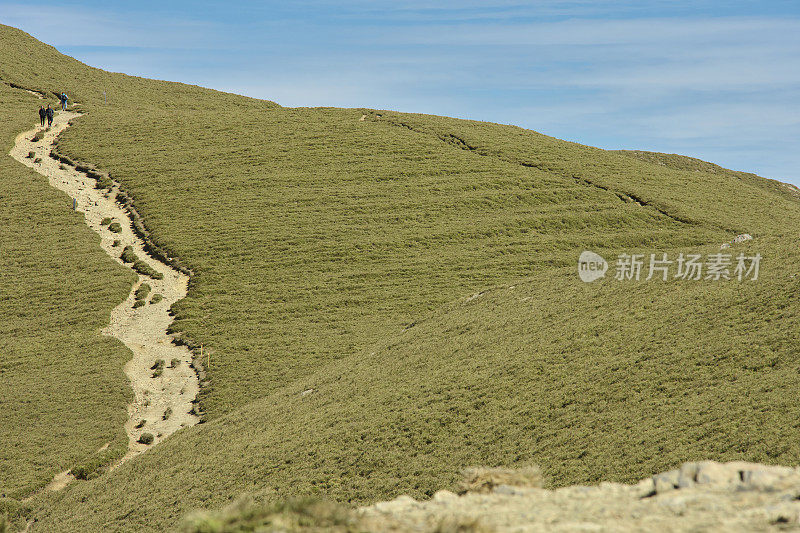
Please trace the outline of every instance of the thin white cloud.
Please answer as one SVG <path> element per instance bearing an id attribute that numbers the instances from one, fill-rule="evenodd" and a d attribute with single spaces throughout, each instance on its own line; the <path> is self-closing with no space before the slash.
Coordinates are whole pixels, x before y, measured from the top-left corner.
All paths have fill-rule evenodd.
<path id="1" fill-rule="evenodd" d="M 152 22 L 143 13 L 122 15 L 112 6 L 102 13 L 69 9 L 54 17 L 40 17 L 43 6 L 9 5 L 0 2 L 0 21 L 26 29 L 39 38 L 60 47 L 73 48 L 80 59 L 102 68 L 153 77 L 194 83 L 277 101 L 288 106 L 326 106 L 390 108 L 517 124 L 568 139 L 609 148 L 634 148 L 685 152 L 711 158 L 724 165 L 779 176 L 794 175 L 800 183 L 800 158 L 783 141 L 800 137 L 800 118 L 794 111 L 800 91 L 800 19 L 796 17 L 648 17 L 643 3 L 547 1 L 533 5 L 508 0 L 423 2 L 366 2 L 303 1 L 282 7 L 268 17 L 255 17 L 272 6 L 258 4 L 249 19 L 234 14 L 225 22 L 192 20 L 192 13 L 178 23 L 168 17 Z M 622 8 L 641 17 L 615 19 L 609 16 Z M 335 23 L 315 14 L 327 6 Z M 308 21 L 299 14 L 316 15 Z M 665 10 L 673 3 L 661 2 Z"/>

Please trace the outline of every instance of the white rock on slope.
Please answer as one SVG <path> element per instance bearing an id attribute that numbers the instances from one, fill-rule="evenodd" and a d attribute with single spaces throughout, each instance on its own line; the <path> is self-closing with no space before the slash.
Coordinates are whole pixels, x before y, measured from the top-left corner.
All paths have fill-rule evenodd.
<path id="1" fill-rule="evenodd" d="M 756 531 L 800 529 L 800 469 L 740 462 L 722 463 L 704 461 L 684 464 L 678 469 L 658 474 L 633 485 L 606 483 L 590 487 L 575 486 L 549 490 L 538 488 L 501 485 L 488 494 L 469 493 L 459 496 L 440 493 L 429 501 L 418 502 L 406 496 L 360 509 L 365 522 L 376 530 L 391 531 L 412 531 L 457 530 L 463 526 L 465 531 L 512 531 L 516 532 L 563 531 Z"/>

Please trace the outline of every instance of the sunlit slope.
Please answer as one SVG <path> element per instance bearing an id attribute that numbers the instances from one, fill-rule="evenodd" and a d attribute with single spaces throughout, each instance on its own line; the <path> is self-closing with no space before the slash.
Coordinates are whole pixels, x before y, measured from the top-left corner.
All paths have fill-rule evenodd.
<path id="1" fill-rule="evenodd" d="M 6 155 L 17 134 L 35 126 L 39 104 L 58 106 L 54 94 L 64 89 L 85 112 L 102 102 L 105 90 L 111 102 L 126 102 L 132 114 L 143 106 L 226 107 L 253 100 L 199 88 L 108 73 L 84 65 L 12 27 L 0 26 L 0 200 L 0 362 L 0 497 L 18 498 L 45 485 L 55 474 L 71 467 L 101 460 L 96 451 L 107 443 L 111 445 L 103 455 L 107 461 L 125 452 L 127 439 L 122 428 L 131 391 L 122 369 L 131 354 L 115 341 L 101 336 L 99 330 L 107 324 L 110 310 L 126 297 L 133 279 L 102 253 L 95 234 L 85 227 L 80 214 L 71 213 L 69 198 L 53 190 L 42 177 L 28 170 Z M 48 98 L 41 100 L 21 88 L 39 91 Z M 257 101 L 259 106 L 276 106 L 271 102 Z M 113 120 L 120 120 L 120 108 L 116 108 Z"/>
<path id="2" fill-rule="evenodd" d="M 33 531 L 159 531 L 176 526 L 183 513 L 199 506 L 216 507 L 245 492 L 266 498 L 318 493 L 344 501 L 367 502 L 406 492 L 419 497 L 451 484 L 463 465 L 540 463 L 554 485 L 610 479 L 632 480 L 694 458 L 743 459 L 792 464 L 796 457 L 796 372 L 790 364 L 796 350 L 796 229 L 800 212 L 793 190 L 759 178 L 705 167 L 698 169 L 569 143 L 514 127 L 437 117 L 355 109 L 285 109 L 270 103 L 182 85 L 107 74 L 63 57 L 16 30 L 0 27 L 0 44 L 30 58 L 0 61 L 0 80 L 49 92 L 67 90 L 87 113 L 62 138 L 60 150 L 112 173 L 132 196 L 155 240 L 195 271 L 188 298 L 176 307 L 176 330 L 209 349 L 211 366 L 201 397 L 209 422 L 182 432 L 110 474 L 37 501 Z M 581 283 L 574 271 L 579 252 L 589 248 L 612 260 L 620 252 L 710 252 L 745 231 L 756 238 L 744 250 L 765 255 L 763 279 L 758 282 Z M 22 106 L 13 110 L 15 132 L 35 117 L 36 99 L 17 90 Z M 122 363 L 108 357 L 99 371 L 103 379 L 122 379 Z M 98 316 L 108 317 L 103 294 L 78 285 L 77 292 L 92 296 Z M 101 387 L 86 400 L 118 408 Z M 19 366 L 40 382 L 50 375 L 25 361 Z M 109 105 L 102 104 L 102 86 L 109 92 Z"/>
<path id="3" fill-rule="evenodd" d="M 749 246 L 736 246 L 732 251 L 765 255 L 760 279 L 755 282 L 620 282 L 609 279 L 589 285 L 579 281 L 573 267 L 537 273 L 524 282 L 496 287 L 477 298 L 457 300 L 409 329 L 390 336 L 371 351 L 327 365 L 314 374 L 245 407 L 179 435 L 107 477 L 65 491 L 41 517 L 43 531 L 65 520 L 85 531 L 111 527 L 127 531 L 155 531 L 177 525 L 177 517 L 198 506 L 214 508 L 245 492 L 267 499 L 302 494 L 323 494 L 343 501 L 364 502 L 407 493 L 419 498 L 453 485 L 462 466 L 541 464 L 552 486 L 606 480 L 631 481 L 694 459 L 745 460 L 794 465 L 800 452 L 799 378 L 794 361 L 798 346 L 796 294 L 797 244 L 766 238 Z M 705 254 L 719 249 L 711 246 L 692 250 Z"/>
<path id="4" fill-rule="evenodd" d="M 90 160 L 111 171 L 128 186 L 155 237 L 198 272 L 189 298 L 179 308 L 176 329 L 216 351 L 211 384 L 202 394 L 204 408 L 212 417 L 308 373 L 319 363 L 355 352 L 451 299 L 500 281 L 520 278 L 543 266 L 570 263 L 583 248 L 670 248 L 678 245 L 725 240 L 738 233 L 764 234 L 783 231 L 798 224 L 797 200 L 787 191 L 770 190 L 721 175 L 672 169 L 511 127 L 426 116 L 368 112 L 367 120 L 361 122 L 362 110 L 261 108 L 252 110 L 194 111 L 187 125 L 181 111 L 126 118 L 126 125 L 115 125 L 98 115 L 88 116 L 64 137 L 61 148 L 79 159 Z"/>
<path id="5" fill-rule="evenodd" d="M 54 95 L 66 90 L 72 104 L 79 104 L 86 110 L 98 110 L 105 100 L 115 108 L 105 116 L 110 120 L 124 124 L 126 114 L 140 113 L 142 108 L 174 109 L 181 108 L 188 112 L 198 108 L 215 108 L 245 106 L 276 106 L 277 104 L 184 84 L 154 80 L 108 72 L 88 66 L 68 56 L 63 55 L 54 48 L 35 39 L 21 30 L 0 24 L 0 83 L 11 84 Z"/>
<path id="6" fill-rule="evenodd" d="M 371 121 L 360 121 L 360 110 L 260 108 L 249 110 L 193 111 L 189 123 L 180 110 L 127 116 L 123 124 L 109 122 L 99 113 L 88 114 L 64 135 L 59 149 L 108 170 L 130 190 L 154 237 L 197 272 L 188 298 L 178 306 L 175 329 L 214 350 L 210 386 L 202 390 L 203 406 L 211 417 L 266 394 L 290 380 L 300 379 L 331 359 L 350 356 L 450 300 L 501 281 L 524 277 L 537 269 L 573 261 L 577 249 L 596 248 L 672 247 L 723 238 L 720 230 L 682 222 L 613 194 L 548 172 L 466 152 L 432 137 Z"/>
<path id="7" fill-rule="evenodd" d="M 549 173 L 606 189 L 647 204 L 677 219 L 732 231 L 769 232 L 782 232 L 798 223 L 798 191 L 794 187 L 748 173 L 731 171 L 710 163 L 682 156 L 631 151 L 609 151 L 565 141 L 513 126 L 499 127 L 494 124 L 433 116 L 390 112 L 372 112 L 370 118 L 394 126 L 408 129 L 437 138 L 452 145 L 474 153 L 544 170 Z"/>
<path id="8" fill-rule="evenodd" d="M 620 150 L 612 152 L 635 158 L 672 169 L 686 171 L 701 175 L 700 178 L 708 174 L 717 175 L 717 179 L 721 178 L 722 183 L 745 184 L 749 186 L 742 190 L 746 193 L 742 195 L 745 199 L 752 190 L 751 186 L 784 195 L 792 197 L 800 197 L 800 191 L 796 186 L 771 179 L 765 179 L 752 173 L 730 170 L 696 158 L 674 154 L 669 154 L 636 150 Z"/>
<path id="9" fill-rule="evenodd" d="M 82 215 L 72 212 L 69 198 L 51 188 L 43 178 L 7 156 L 17 134 L 32 127 L 39 99 L 27 93 L 0 84 L 0 260 L 0 496 L 17 499 L 46 484 L 58 472 L 91 460 L 98 448 L 109 443 L 111 452 L 124 450 L 128 440 L 122 427 L 131 391 L 122 370 L 129 352 L 114 340 L 100 336 L 100 329 L 107 324 L 110 310 L 125 298 L 133 280 L 101 251 L 97 236 L 83 224 Z"/>

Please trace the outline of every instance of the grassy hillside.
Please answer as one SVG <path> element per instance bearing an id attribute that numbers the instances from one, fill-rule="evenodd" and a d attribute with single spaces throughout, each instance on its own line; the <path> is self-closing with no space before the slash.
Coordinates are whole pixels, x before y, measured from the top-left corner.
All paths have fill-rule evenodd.
<path id="1" fill-rule="evenodd" d="M 87 112 L 61 139 L 59 150 L 111 173 L 132 196 L 155 240 L 195 271 L 188 297 L 176 307 L 175 329 L 214 351 L 202 400 L 209 422 L 182 432 L 106 476 L 37 500 L 35 531 L 82 530 L 159 531 L 177 526 L 180 516 L 197 507 L 219 507 L 244 492 L 269 500 L 294 495 L 322 494 L 345 502 L 367 502 L 404 492 L 421 497 L 452 483 L 462 466 L 540 463 L 553 485 L 610 479 L 630 481 L 686 460 L 701 458 L 793 462 L 800 452 L 793 403 L 798 378 L 790 360 L 797 347 L 794 263 L 800 209 L 794 191 L 760 178 L 598 150 L 513 127 L 428 116 L 355 109 L 284 109 L 275 104 L 186 86 L 104 73 L 64 57 L 17 31 L 0 26 L 0 44 L 31 57 L 0 64 L 1 80 L 45 91 L 68 90 Z M 710 251 L 744 231 L 756 237 L 747 250 L 765 255 L 763 279 L 758 282 L 581 283 L 574 272 L 577 255 L 586 248 L 603 254 Z M 102 105 L 99 88 L 109 87 L 110 105 Z"/>
<path id="2" fill-rule="evenodd" d="M 610 280 L 588 286 L 576 281 L 573 268 L 552 270 L 515 285 L 498 287 L 477 298 L 458 300 L 410 329 L 387 338 L 374 352 L 328 365 L 310 378 L 176 437 L 108 477 L 77 486 L 55 498 L 42 520 L 44 529 L 67 519 L 89 531 L 109 524 L 126 531 L 169 528 L 179 517 L 197 506 L 217 508 L 243 492 L 267 499 L 292 495 L 323 495 L 347 502 L 364 502 L 406 493 L 420 498 L 454 485 L 462 466 L 541 464 L 551 486 L 612 480 L 629 481 L 672 467 L 683 461 L 709 457 L 789 464 L 797 462 L 799 378 L 793 361 L 797 346 L 795 296 L 800 288 L 795 273 L 782 267 L 798 260 L 797 247 L 767 238 L 757 246 L 736 248 L 751 254 L 757 249 L 767 258 L 761 281 L 745 283 L 659 282 L 623 283 Z M 306 386 L 316 391 L 303 397 Z M 718 246 L 697 249 L 707 253 Z"/>
<path id="3" fill-rule="evenodd" d="M 126 297 L 133 280 L 100 250 L 98 237 L 83 224 L 82 215 L 72 212 L 69 198 L 51 188 L 44 179 L 7 156 L 17 134 L 31 128 L 39 101 L 35 96 L 0 84 L 0 150 L 0 347 L 0 498 L 20 498 L 49 482 L 53 475 L 88 459 L 107 442 L 115 454 L 125 449 L 128 440 L 122 428 L 131 391 L 121 369 L 129 355 L 117 341 L 100 336 L 99 330 L 108 323 L 110 310 Z"/>
<path id="4" fill-rule="evenodd" d="M 322 363 L 356 353 L 450 300 L 503 280 L 521 278 L 546 265 L 572 263 L 576 247 L 636 247 L 658 243 L 667 247 L 704 241 L 714 230 L 689 226 L 653 210 L 622 201 L 611 193 L 538 170 L 492 158 L 477 157 L 433 138 L 374 121 L 359 121 L 360 110 L 259 108 L 245 111 L 194 111 L 188 128 L 179 110 L 156 119 L 148 114 L 126 117 L 124 125 L 113 124 L 92 112 L 64 135 L 59 148 L 76 159 L 91 161 L 108 170 L 130 190 L 153 235 L 196 271 L 190 296 L 178 308 L 177 330 L 215 350 L 210 386 L 203 390 L 203 407 L 213 417 L 312 373 Z"/>

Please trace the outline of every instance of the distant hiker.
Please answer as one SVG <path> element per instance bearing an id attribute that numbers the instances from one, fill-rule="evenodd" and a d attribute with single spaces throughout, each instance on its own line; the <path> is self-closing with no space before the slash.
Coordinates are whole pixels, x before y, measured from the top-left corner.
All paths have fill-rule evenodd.
<path id="1" fill-rule="evenodd" d="M 59 95 L 59 99 L 60 101 L 62 106 L 62 110 L 66 111 L 67 109 L 67 105 L 68 99 L 67 95 L 63 92 Z"/>
<path id="2" fill-rule="evenodd" d="M 40 106 L 39 114 L 40 118 L 41 125 L 42 127 L 45 125 L 45 121 L 47 117 L 47 114 L 45 109 L 44 106 Z"/>
<path id="3" fill-rule="evenodd" d="M 48 127 L 52 125 L 54 117 L 54 109 L 48 104 L 46 111 L 47 122 Z"/>

